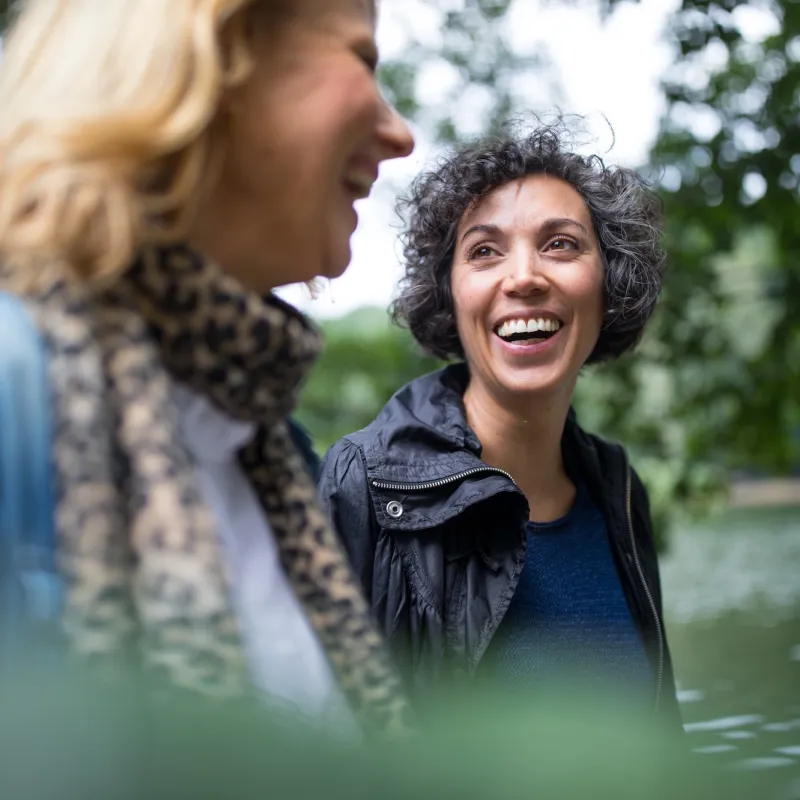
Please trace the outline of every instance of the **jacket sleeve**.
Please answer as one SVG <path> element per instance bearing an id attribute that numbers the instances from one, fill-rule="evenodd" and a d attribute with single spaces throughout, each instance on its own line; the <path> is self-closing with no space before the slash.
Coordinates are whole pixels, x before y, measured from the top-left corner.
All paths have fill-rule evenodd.
<path id="1" fill-rule="evenodd" d="M 342 540 L 354 569 L 360 580 L 367 599 L 372 602 L 372 579 L 378 528 L 373 512 L 366 469 L 362 451 L 357 445 L 346 439 L 342 439 L 331 447 L 322 462 L 318 487 L 320 501 L 332 524 Z"/>

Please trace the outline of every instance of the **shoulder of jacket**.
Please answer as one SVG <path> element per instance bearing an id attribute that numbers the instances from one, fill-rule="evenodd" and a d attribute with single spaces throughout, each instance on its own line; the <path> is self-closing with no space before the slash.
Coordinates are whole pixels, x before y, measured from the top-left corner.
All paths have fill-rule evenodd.
<path id="1" fill-rule="evenodd" d="M 321 482 L 341 483 L 346 475 L 352 475 L 354 463 L 358 471 L 366 472 L 363 446 L 353 439 L 354 434 L 343 437 L 335 442 L 328 450 L 322 460 L 319 472 Z"/>

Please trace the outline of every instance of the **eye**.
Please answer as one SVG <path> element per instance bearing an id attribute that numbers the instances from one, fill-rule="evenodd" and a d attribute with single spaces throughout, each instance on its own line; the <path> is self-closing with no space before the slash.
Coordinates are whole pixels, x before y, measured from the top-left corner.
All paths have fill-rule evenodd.
<path id="1" fill-rule="evenodd" d="M 368 48 L 364 48 L 356 52 L 357 56 L 372 74 L 376 73 L 378 65 L 378 54 L 374 49 Z"/>
<path id="2" fill-rule="evenodd" d="M 550 240 L 548 247 L 549 249 L 560 250 L 578 249 L 578 243 L 570 237 L 560 235 Z"/>
<path id="3" fill-rule="evenodd" d="M 491 246 L 487 244 L 477 244 L 468 251 L 467 256 L 467 260 L 482 259 L 488 258 L 499 253 Z"/>

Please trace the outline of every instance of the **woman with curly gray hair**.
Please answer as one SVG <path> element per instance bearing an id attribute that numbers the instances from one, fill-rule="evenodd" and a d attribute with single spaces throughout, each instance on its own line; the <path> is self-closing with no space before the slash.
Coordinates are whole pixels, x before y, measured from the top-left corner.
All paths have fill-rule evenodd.
<path id="1" fill-rule="evenodd" d="M 664 261 L 658 200 L 638 174 L 568 150 L 563 125 L 541 126 L 524 136 L 484 141 L 458 151 L 416 180 L 400 207 L 406 211 L 405 278 L 392 311 L 429 353 L 457 362 L 400 389 L 370 426 L 337 442 L 325 457 L 320 485 L 322 498 L 350 554 L 376 616 L 415 695 L 459 677 L 489 676 L 514 689 L 532 689 L 569 674 L 583 685 L 617 686 L 661 713 L 677 718 L 674 686 L 662 615 L 660 584 L 647 496 L 622 447 L 583 431 L 570 406 L 583 365 L 619 356 L 635 347 L 659 295 Z"/>

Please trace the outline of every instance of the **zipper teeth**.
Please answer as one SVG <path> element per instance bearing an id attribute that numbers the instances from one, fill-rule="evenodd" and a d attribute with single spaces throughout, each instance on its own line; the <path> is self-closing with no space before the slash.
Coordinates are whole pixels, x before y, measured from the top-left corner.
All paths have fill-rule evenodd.
<path id="1" fill-rule="evenodd" d="M 502 469 L 487 466 L 485 467 L 475 467 L 438 480 L 420 483 L 393 483 L 376 480 L 372 480 L 373 487 L 384 490 L 397 491 L 423 491 L 438 488 L 477 474 L 484 473 L 500 474 L 506 477 L 516 485 L 511 475 Z"/>
<path id="2" fill-rule="evenodd" d="M 654 715 L 659 707 L 662 690 L 664 666 L 664 643 L 662 626 L 651 593 L 644 576 L 636 547 L 631 512 L 631 478 L 630 467 L 628 467 L 626 482 L 626 508 L 628 525 L 635 565 L 649 603 L 657 629 L 659 648 L 659 659 L 654 710 Z"/>

